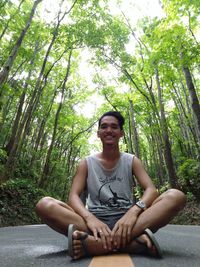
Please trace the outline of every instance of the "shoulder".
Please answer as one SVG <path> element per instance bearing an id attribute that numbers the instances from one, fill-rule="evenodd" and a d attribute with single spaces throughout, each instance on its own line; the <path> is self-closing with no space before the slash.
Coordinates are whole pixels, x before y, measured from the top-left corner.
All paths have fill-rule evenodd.
<path id="1" fill-rule="evenodd" d="M 85 157 L 84 159 L 83 159 L 79 162 L 77 170 L 78 172 L 81 171 L 86 170 L 87 172 L 87 161 Z"/>
<path id="2" fill-rule="evenodd" d="M 92 154 L 85 157 L 85 158 L 80 161 L 79 166 L 81 167 L 85 167 L 87 170 L 88 166 L 89 166 L 95 162 L 98 161 L 98 154 Z"/>
<path id="3" fill-rule="evenodd" d="M 121 158 L 127 160 L 128 159 L 132 160 L 136 157 L 134 156 L 136 155 L 125 152 L 121 152 Z"/>
<path id="4" fill-rule="evenodd" d="M 133 167 L 134 166 L 142 166 L 143 165 L 141 160 L 136 156 L 134 155 Z"/>
<path id="5" fill-rule="evenodd" d="M 93 154 L 86 156 L 85 160 L 87 164 L 88 163 L 91 161 L 94 161 L 99 160 L 100 156 L 99 157 L 99 153 L 95 153 L 97 154 Z"/>

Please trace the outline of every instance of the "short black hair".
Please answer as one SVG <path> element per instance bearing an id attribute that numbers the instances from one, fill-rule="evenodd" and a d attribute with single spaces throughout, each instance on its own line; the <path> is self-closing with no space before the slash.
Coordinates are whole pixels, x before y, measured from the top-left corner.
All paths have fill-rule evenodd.
<path id="1" fill-rule="evenodd" d="M 123 130 L 123 126 L 125 122 L 125 120 L 121 113 L 117 111 L 109 111 L 105 113 L 100 117 L 98 124 L 98 128 L 100 128 L 101 120 L 104 118 L 102 117 L 108 116 L 112 116 L 116 118 L 117 119 L 121 130 Z"/>

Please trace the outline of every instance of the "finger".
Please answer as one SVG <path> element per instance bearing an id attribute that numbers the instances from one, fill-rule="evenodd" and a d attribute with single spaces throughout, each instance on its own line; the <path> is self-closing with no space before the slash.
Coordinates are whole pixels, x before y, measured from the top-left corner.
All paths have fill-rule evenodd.
<path id="1" fill-rule="evenodd" d="M 122 227 L 119 227 L 119 228 L 116 234 L 115 235 L 115 244 L 117 247 L 117 249 L 119 249 L 121 245 L 122 233 Z"/>
<path id="2" fill-rule="evenodd" d="M 131 242 L 132 234 L 131 236 L 132 231 L 132 228 L 130 227 L 128 227 L 127 234 L 127 242 L 130 243 Z"/>
<path id="3" fill-rule="evenodd" d="M 111 233 L 111 241 L 114 242 L 116 233 L 118 229 L 118 225 L 115 225 L 112 230 Z"/>
<path id="4" fill-rule="evenodd" d="M 111 231 L 112 232 L 110 228 L 107 226 L 105 229 L 108 234 L 111 235 Z"/>
<path id="5" fill-rule="evenodd" d="M 109 229 L 108 231 L 107 228 L 104 232 L 105 237 L 107 245 L 107 248 L 110 250 L 112 250 L 112 245 L 111 234 L 111 230 Z"/>
<path id="6" fill-rule="evenodd" d="M 121 237 L 122 241 L 122 246 L 123 248 L 126 247 L 127 241 L 127 227 L 123 227 L 122 234 L 122 239 Z"/>
<path id="7" fill-rule="evenodd" d="M 107 249 L 107 245 L 105 235 L 103 231 L 101 230 L 98 231 L 101 239 L 102 243 L 104 249 Z"/>
<path id="8" fill-rule="evenodd" d="M 94 229 L 93 231 L 93 235 L 96 241 L 98 240 L 98 233 L 97 229 Z"/>

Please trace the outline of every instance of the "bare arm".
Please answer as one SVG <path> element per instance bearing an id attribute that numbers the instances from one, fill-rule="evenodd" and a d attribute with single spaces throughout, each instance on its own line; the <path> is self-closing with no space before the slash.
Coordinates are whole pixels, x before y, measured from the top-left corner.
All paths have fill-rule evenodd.
<path id="1" fill-rule="evenodd" d="M 79 165 L 76 172 L 75 176 L 74 176 L 72 185 L 71 190 L 69 196 L 68 204 L 73 208 L 75 212 L 79 214 L 84 220 L 89 216 L 92 214 L 85 208 L 85 206 L 80 198 L 81 193 L 83 193 L 86 187 L 87 169 L 87 165 L 86 160 L 82 160 Z"/>
<path id="2" fill-rule="evenodd" d="M 86 223 L 87 227 L 91 230 L 96 240 L 98 239 L 98 234 L 101 233 L 100 236 L 102 240 L 104 248 L 105 248 L 106 250 L 107 246 L 111 249 L 111 244 L 110 235 L 111 231 L 108 226 L 95 217 L 93 214 L 86 209 L 81 199 L 80 198 L 81 193 L 83 193 L 86 187 L 87 173 L 88 171 L 87 164 L 86 160 L 82 160 L 79 165 L 75 176 L 74 177 L 72 187 L 70 192 L 68 204 L 73 208 L 76 213 L 77 213 L 83 218 Z"/>
<path id="3" fill-rule="evenodd" d="M 134 173 L 139 184 L 142 188 L 143 190 L 143 194 L 141 198 L 141 200 L 145 203 L 147 207 L 151 206 L 151 205 L 156 198 L 158 197 L 158 193 L 152 181 L 147 173 L 144 168 L 140 160 L 136 157 L 135 156 L 133 163 L 133 173 Z M 141 209 L 136 206 L 132 207 L 136 210 L 137 207 L 138 212 L 140 211 L 141 213 Z"/>
<path id="4" fill-rule="evenodd" d="M 133 228 L 137 220 L 138 216 L 142 213 L 142 209 L 135 205 L 129 209 L 126 213 L 115 225 L 115 226 L 112 231 L 112 239 L 114 243 L 117 248 L 123 247 L 127 246 L 125 245 L 130 242 L 131 234 Z M 138 182 L 144 191 L 144 192 L 141 199 L 146 205 L 148 208 L 152 203 L 156 198 L 157 198 L 158 194 L 156 189 L 150 178 L 146 172 L 140 160 L 136 157 L 135 156 L 133 163 L 132 168 Z"/>

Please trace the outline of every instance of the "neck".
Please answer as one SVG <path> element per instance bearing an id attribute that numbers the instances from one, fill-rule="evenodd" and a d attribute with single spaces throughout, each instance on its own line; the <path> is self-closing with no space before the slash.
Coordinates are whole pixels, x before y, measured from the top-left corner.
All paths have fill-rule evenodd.
<path id="1" fill-rule="evenodd" d="M 102 156 L 102 158 L 106 159 L 110 159 L 114 160 L 120 157 L 120 151 L 118 146 L 114 147 L 110 147 L 107 146 L 103 147 L 103 150 L 101 154 Z"/>

